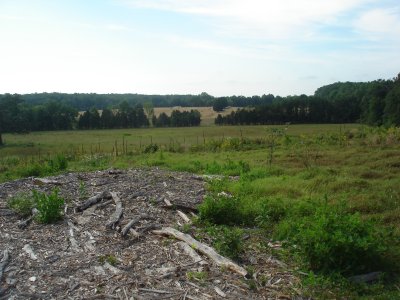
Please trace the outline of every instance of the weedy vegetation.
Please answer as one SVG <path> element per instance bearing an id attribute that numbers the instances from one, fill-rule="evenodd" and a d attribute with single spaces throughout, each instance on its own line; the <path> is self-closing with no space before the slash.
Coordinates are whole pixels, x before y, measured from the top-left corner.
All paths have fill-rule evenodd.
<path id="1" fill-rule="evenodd" d="M 3 135 L 8 142 L 0 151 L 0 181 L 29 176 L 40 176 L 69 171 L 87 171 L 115 167 L 120 168 L 156 166 L 173 170 L 220 176 L 208 180 L 207 195 L 199 208 L 199 216 L 195 223 L 200 230 L 183 228 L 201 239 L 203 232 L 207 233 L 217 251 L 239 262 L 252 243 L 254 234 L 265 251 L 269 251 L 283 260 L 302 277 L 302 293 L 316 299 L 400 299 L 400 271 L 400 128 L 367 127 L 356 125 L 291 125 L 279 126 L 213 127 L 88 131 L 53 133 L 33 133 L 29 135 Z M 383 275 L 374 284 L 357 284 L 348 279 L 353 276 L 378 271 Z M 9 206 L 22 212 L 31 209 L 31 202 L 9 200 Z M 271 239 L 281 241 L 284 250 L 276 251 L 266 246 Z M 124 135 L 124 147 L 115 152 L 115 146 L 123 144 L 116 139 Z M 244 241 L 244 235 L 251 236 Z"/>

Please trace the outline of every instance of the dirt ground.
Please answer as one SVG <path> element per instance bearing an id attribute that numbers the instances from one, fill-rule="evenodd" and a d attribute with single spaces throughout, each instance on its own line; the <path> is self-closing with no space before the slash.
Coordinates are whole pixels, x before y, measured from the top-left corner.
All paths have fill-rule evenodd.
<path id="1" fill-rule="evenodd" d="M 186 221 L 181 217 L 196 215 L 196 206 L 202 201 L 206 191 L 204 177 L 186 173 L 171 172 L 154 168 L 150 169 L 111 170 L 88 173 L 70 173 L 44 179 L 29 178 L 0 184 L 0 299 L 302 299 L 297 290 L 298 280 L 286 266 L 272 256 L 256 249 L 249 249 L 241 261 L 241 267 L 252 268 L 252 274 L 242 275 L 220 266 L 208 257 L 193 251 L 195 247 L 177 239 L 157 234 L 157 230 L 168 228 L 182 229 Z M 61 195 L 66 199 L 65 214 L 62 220 L 54 224 L 42 224 L 32 221 L 26 228 L 21 228 L 22 218 L 7 208 L 7 199 L 21 192 L 29 193 L 33 190 L 48 192 L 58 187 Z M 81 206 L 87 199 L 97 195 L 98 202 L 86 209 Z M 124 237 L 121 232 L 127 223 L 136 218 L 132 227 Z M 118 209 L 122 209 L 122 217 L 111 223 Z"/>

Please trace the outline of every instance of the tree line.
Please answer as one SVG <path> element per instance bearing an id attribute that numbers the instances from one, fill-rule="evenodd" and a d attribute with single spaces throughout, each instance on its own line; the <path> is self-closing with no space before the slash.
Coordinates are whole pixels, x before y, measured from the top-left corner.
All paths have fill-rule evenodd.
<path id="1" fill-rule="evenodd" d="M 400 74 L 391 80 L 378 80 L 370 82 L 356 83 L 350 82 L 340 83 L 340 82 L 325 86 L 318 89 L 313 96 L 299 95 L 301 96 L 276 97 L 270 103 L 250 108 L 246 108 L 240 109 L 226 116 L 218 115 L 214 123 L 218 125 L 255 124 L 281 124 L 289 122 L 294 123 L 351 123 L 358 122 L 375 126 L 400 126 Z"/>
<path id="2" fill-rule="evenodd" d="M 106 108 L 100 111 L 95 107 L 91 108 L 80 114 L 76 108 L 61 102 L 51 101 L 46 103 L 35 105 L 29 104 L 24 101 L 22 96 L 17 94 L 0 95 L 0 145 L 3 145 L 2 134 L 6 132 L 24 133 L 34 131 L 46 131 L 80 129 L 101 129 L 124 128 L 137 128 L 150 126 L 149 117 L 154 126 L 164 127 L 200 126 L 201 114 L 196 110 L 192 110 L 188 112 L 173 111 L 171 117 L 162 114 L 157 118 L 151 105 L 146 105 L 145 109 L 140 103 L 132 106 L 126 101 L 121 102 L 116 109 Z"/>
<path id="3" fill-rule="evenodd" d="M 94 107 L 100 110 L 108 108 L 116 109 L 120 103 L 125 102 L 134 107 L 138 104 L 143 105 L 150 102 L 155 107 L 172 107 L 176 106 L 189 107 L 211 107 L 215 105 L 223 108 L 227 106 L 241 107 L 250 106 L 256 106 L 269 103 L 274 99 L 273 95 L 252 96 L 250 97 L 240 96 L 214 97 L 204 92 L 198 95 L 152 95 L 130 94 L 98 94 L 92 93 L 88 94 L 78 93 L 73 94 L 59 93 L 38 93 L 21 95 L 22 100 L 28 104 L 35 105 L 39 105 L 54 101 L 70 106 L 80 111 L 87 111 Z"/>
<path id="4" fill-rule="evenodd" d="M 199 126 L 201 121 L 201 115 L 198 110 L 182 111 L 177 110 L 173 110 L 170 117 L 164 111 L 158 116 L 160 117 L 153 116 L 153 123 L 155 127 L 186 127 Z"/>

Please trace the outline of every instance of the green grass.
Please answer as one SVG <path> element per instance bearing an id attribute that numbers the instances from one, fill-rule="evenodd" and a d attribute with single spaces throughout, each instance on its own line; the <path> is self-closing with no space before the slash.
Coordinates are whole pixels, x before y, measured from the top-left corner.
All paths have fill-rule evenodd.
<path id="1" fill-rule="evenodd" d="M 220 174 L 230 176 L 241 176 L 238 180 L 215 180 L 208 183 L 208 197 L 200 209 L 200 225 L 207 229 L 219 250 L 237 259 L 245 249 L 237 249 L 230 254 L 225 251 L 232 248 L 240 237 L 240 228 L 258 228 L 265 239 L 277 237 L 287 240 L 287 248 L 280 256 L 294 268 L 300 268 L 310 275 L 303 278 L 303 291 L 317 299 L 335 298 L 368 299 L 392 299 L 398 297 L 400 249 L 400 129 L 367 128 L 356 125 L 290 125 L 285 131 L 285 126 L 277 126 L 285 132 L 277 141 L 272 153 L 267 140 L 267 126 L 178 128 L 30 133 L 26 135 L 5 135 L 6 146 L 0 149 L 0 181 L 27 176 L 41 176 L 68 171 L 88 171 L 115 167 L 120 168 L 157 166 L 166 169 L 204 174 Z M 371 270 L 384 271 L 386 275 L 378 284 L 370 286 L 354 286 L 344 279 L 348 274 Z M 143 151 L 151 144 L 157 144 L 157 151 Z M 234 239 L 228 240 L 231 232 L 237 233 Z M 225 192 L 233 197 L 220 196 L 220 192 Z M 354 262 L 350 271 L 344 267 Z M 118 148 L 118 156 L 114 150 L 116 140 Z M 341 262 L 326 261 L 333 257 Z M 340 255 L 335 256 L 334 251 L 341 251 Z M 380 262 L 378 266 L 367 264 Z"/>

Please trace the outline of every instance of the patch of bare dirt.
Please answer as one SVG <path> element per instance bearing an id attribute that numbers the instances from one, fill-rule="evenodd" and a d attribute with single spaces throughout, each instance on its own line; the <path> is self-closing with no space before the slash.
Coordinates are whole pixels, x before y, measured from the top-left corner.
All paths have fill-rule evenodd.
<path id="1" fill-rule="evenodd" d="M 165 171 L 156 169 L 111 170 L 88 173 L 73 173 L 47 178 L 43 180 L 31 178 L 0 184 L 0 299 L 296 299 L 300 299 L 296 291 L 298 280 L 282 263 L 261 251 L 249 249 L 242 261 L 254 270 L 254 274 L 245 276 L 218 264 L 209 257 L 195 251 L 200 249 L 183 241 L 159 234 L 166 228 L 178 229 L 186 222 L 185 217 L 196 213 L 196 207 L 202 200 L 205 193 L 205 183 L 203 178 L 192 174 Z M 21 192 L 30 192 L 34 189 L 49 193 L 54 187 L 58 187 L 67 204 L 63 221 L 49 225 L 32 222 L 25 228 L 20 228 L 21 218 L 6 207 L 7 199 Z M 83 208 L 84 200 L 96 196 L 93 205 Z M 83 183 L 88 197 L 81 200 Z M 125 227 L 130 222 L 131 228 Z"/>

